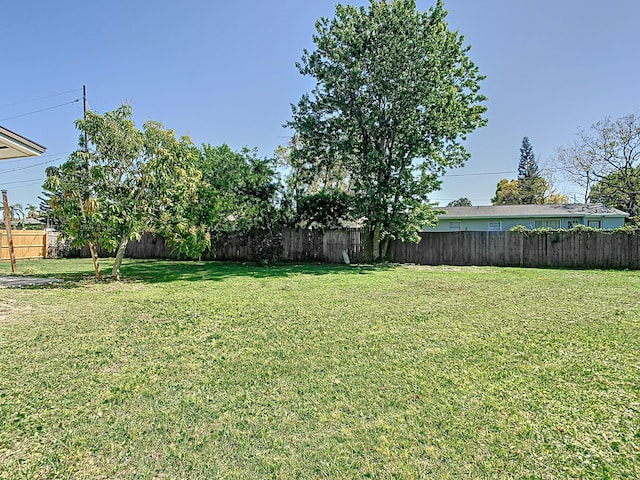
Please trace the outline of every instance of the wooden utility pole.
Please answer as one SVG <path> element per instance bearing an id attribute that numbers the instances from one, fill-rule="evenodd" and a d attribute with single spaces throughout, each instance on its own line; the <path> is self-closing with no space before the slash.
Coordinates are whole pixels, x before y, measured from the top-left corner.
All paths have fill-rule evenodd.
<path id="1" fill-rule="evenodd" d="M 83 117 L 86 121 L 86 116 L 88 109 L 88 105 L 87 92 L 86 85 L 83 85 Z M 88 135 L 86 131 L 84 133 L 84 142 L 85 152 L 89 152 Z"/>
<path id="2" fill-rule="evenodd" d="M 96 246 L 93 242 L 88 242 L 88 246 L 91 254 L 94 266 L 95 276 L 97 280 L 101 280 L 102 276 L 100 268 L 99 259 Z M 84 136 L 84 150 L 86 154 L 86 162 L 87 174 L 89 174 L 89 138 L 85 127 Z M 87 90 L 85 85 L 83 85 L 83 117 L 86 121 L 88 107 Z M 81 197 L 80 202 L 80 206 L 84 217 L 84 204 Z"/>
<path id="3" fill-rule="evenodd" d="M 15 255 L 13 242 L 11 228 L 11 215 L 7 197 L 7 190 L 2 190 L 3 203 L 4 207 L 4 220 L 7 234 L 8 246 L 11 264 L 12 272 L 15 273 L 17 272 L 17 268 Z"/>

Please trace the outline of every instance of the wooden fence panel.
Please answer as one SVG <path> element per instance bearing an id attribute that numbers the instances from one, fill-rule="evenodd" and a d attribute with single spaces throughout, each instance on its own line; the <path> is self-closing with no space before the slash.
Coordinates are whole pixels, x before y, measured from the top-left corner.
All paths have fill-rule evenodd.
<path id="1" fill-rule="evenodd" d="M 422 232 L 420 243 L 391 242 L 389 258 L 394 262 L 433 265 L 477 265 L 578 268 L 619 268 L 640 269 L 640 236 L 623 233 L 567 232 L 532 233 L 505 232 Z M 340 263 L 344 261 L 342 253 L 346 251 L 352 263 L 362 262 L 364 258 L 363 244 L 366 239 L 364 233 L 357 229 L 330 231 L 285 229 L 275 252 L 280 260 L 295 262 L 317 262 Z M 264 238 L 247 236 L 243 237 L 230 236 L 213 245 L 211 251 L 202 255 L 204 259 L 245 261 L 252 260 L 263 245 Z M 142 237 L 140 242 L 130 242 L 125 255 L 135 258 L 171 258 L 170 250 L 161 239 L 149 234 Z M 6 251 L 3 244 L 3 259 Z M 45 248 L 40 247 L 40 256 Z M 82 254 L 89 256 L 86 250 Z"/>
<path id="2" fill-rule="evenodd" d="M 166 244 L 163 238 L 145 232 L 142 236 L 140 241 L 131 241 L 127 244 L 126 253 L 127 256 L 133 258 L 173 258 L 170 248 Z"/>
<path id="3" fill-rule="evenodd" d="M 568 268 L 619 268 L 640 269 L 640 235 L 630 235 L 623 233 L 595 232 L 553 232 L 538 234 L 511 232 L 422 232 L 420 244 L 404 244 L 400 242 L 392 242 L 390 258 L 399 263 L 412 263 L 430 265 L 478 265 Z"/>
<path id="4" fill-rule="evenodd" d="M 626 249 L 628 254 L 628 265 L 634 265 L 628 268 L 640 268 L 640 243 L 637 238 L 637 235 L 630 235 L 621 233 L 620 235 L 627 238 L 627 245 Z"/>
<path id="5" fill-rule="evenodd" d="M 43 230 L 12 230 L 11 232 L 16 260 L 17 259 L 46 258 L 47 254 L 47 233 Z M 10 259 L 9 246 L 6 231 L 0 232 L 0 259 L 5 260 Z"/>

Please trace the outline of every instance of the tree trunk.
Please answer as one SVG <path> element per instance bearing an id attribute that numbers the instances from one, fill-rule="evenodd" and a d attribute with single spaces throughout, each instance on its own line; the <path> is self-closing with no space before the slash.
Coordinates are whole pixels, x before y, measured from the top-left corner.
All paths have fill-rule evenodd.
<path id="1" fill-rule="evenodd" d="M 126 238 L 121 241 L 117 251 L 113 268 L 111 276 L 114 281 L 120 281 L 120 269 L 121 265 L 128 242 L 128 238 Z"/>
<path id="2" fill-rule="evenodd" d="M 98 281 L 102 280 L 102 275 L 100 267 L 99 259 L 96 246 L 93 242 L 89 242 L 88 244 L 94 266 L 95 278 Z"/>
<path id="3" fill-rule="evenodd" d="M 390 242 L 390 237 L 387 235 L 380 243 L 380 260 L 384 260 L 384 261 L 388 260 L 388 253 Z"/>
<path id="4" fill-rule="evenodd" d="M 381 226 L 377 225 L 373 227 L 371 232 L 372 238 L 372 261 L 378 261 L 380 258 L 380 242 Z"/>

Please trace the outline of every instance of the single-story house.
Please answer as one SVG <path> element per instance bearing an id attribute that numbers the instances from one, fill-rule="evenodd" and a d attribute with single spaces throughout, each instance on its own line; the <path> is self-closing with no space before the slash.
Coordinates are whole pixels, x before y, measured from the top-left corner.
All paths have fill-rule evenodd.
<path id="1" fill-rule="evenodd" d="M 588 204 L 565 204 L 519 205 L 475 206 L 465 207 L 436 207 L 447 212 L 438 216 L 439 223 L 434 227 L 425 227 L 424 231 L 450 232 L 455 231 L 508 231 L 513 227 L 521 225 L 529 229 L 540 228 L 563 229 L 569 229 L 579 224 L 608 230 L 623 226 L 625 219 L 629 214 L 617 209 L 606 206 L 600 203 Z"/>
<path id="2" fill-rule="evenodd" d="M 47 227 L 45 223 L 36 218 L 27 217 L 22 219 L 14 218 L 11 219 L 11 223 L 12 227 L 19 230 L 23 229 L 27 230 L 43 230 Z M 4 229 L 5 225 L 4 220 L 0 220 L 0 227 Z"/>
<path id="3" fill-rule="evenodd" d="M 16 159 L 41 155 L 46 149 L 42 146 L 5 128 L 0 125 L 0 160 Z"/>

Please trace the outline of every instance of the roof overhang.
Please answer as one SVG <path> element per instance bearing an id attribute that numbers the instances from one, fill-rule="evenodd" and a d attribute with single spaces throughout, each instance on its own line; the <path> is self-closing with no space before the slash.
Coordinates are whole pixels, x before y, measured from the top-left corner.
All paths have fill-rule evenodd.
<path id="1" fill-rule="evenodd" d="M 624 212 L 616 213 L 597 213 L 584 212 L 580 213 L 534 213 L 518 215 L 499 214 L 493 215 L 477 215 L 471 216 L 441 214 L 436 216 L 441 220 L 476 220 L 499 219 L 541 218 L 571 218 L 594 217 L 609 217 L 618 218 L 629 217 L 629 214 Z"/>
<path id="2" fill-rule="evenodd" d="M 446 212 L 437 216 L 441 220 L 475 220 L 498 219 L 545 218 L 598 218 L 603 217 L 624 218 L 630 216 L 626 212 L 598 203 L 591 204 L 557 204 L 535 205 L 509 205 L 466 207 L 436 207 Z"/>
<path id="3" fill-rule="evenodd" d="M 46 148 L 5 128 L 0 126 L 0 160 L 6 160 L 38 156 L 45 152 Z"/>

